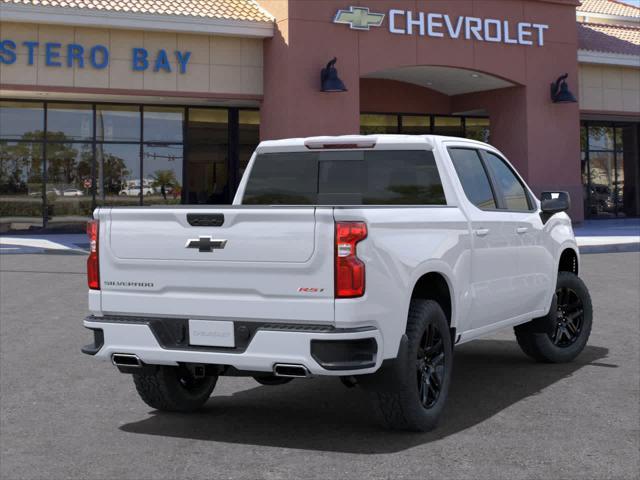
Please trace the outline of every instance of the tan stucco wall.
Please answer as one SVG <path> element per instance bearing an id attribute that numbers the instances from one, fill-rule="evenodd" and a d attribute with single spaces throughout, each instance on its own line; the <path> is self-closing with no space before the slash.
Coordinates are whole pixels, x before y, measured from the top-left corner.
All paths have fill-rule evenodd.
<path id="1" fill-rule="evenodd" d="M 593 111 L 631 113 L 637 114 L 640 110 L 640 69 L 604 65 L 586 64 L 581 64 L 579 69 L 580 91 L 580 110 Z"/>
<path id="2" fill-rule="evenodd" d="M 261 39 L 122 30 L 115 30 L 0 22 L 0 38 L 12 40 L 18 44 L 16 63 L 10 65 L 0 64 L 0 83 L 4 84 L 58 87 L 73 87 L 160 91 L 167 92 L 261 95 L 263 90 L 263 51 Z M 101 70 L 94 69 L 85 61 L 85 68 L 66 67 L 66 46 L 70 43 L 80 44 L 88 48 L 97 44 L 108 46 L 110 55 L 109 66 Z M 140 47 L 149 50 L 150 61 L 160 49 L 165 49 L 171 62 L 172 72 L 153 72 L 152 67 L 143 72 L 132 70 L 132 47 Z M 59 59 L 63 63 L 62 67 L 45 66 L 45 42 L 57 42 L 63 45 Z M 180 74 L 174 56 L 175 50 L 192 52 L 185 74 Z M 26 48 L 20 45 L 25 41 L 38 41 L 37 60 L 32 66 L 27 64 Z"/>

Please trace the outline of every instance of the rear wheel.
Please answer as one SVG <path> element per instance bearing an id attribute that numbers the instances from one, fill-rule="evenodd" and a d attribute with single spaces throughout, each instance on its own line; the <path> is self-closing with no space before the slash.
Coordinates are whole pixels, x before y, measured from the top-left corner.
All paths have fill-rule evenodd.
<path id="1" fill-rule="evenodd" d="M 526 324 L 515 327 L 516 338 L 523 351 L 529 356 L 540 362 L 559 363 L 572 361 L 580 354 L 586 345 L 592 328 L 592 307 L 590 295 L 586 286 L 582 280 L 574 274 L 569 272 L 559 272 L 556 290 L 553 302 L 548 315 L 534 320 Z"/>
<path id="2" fill-rule="evenodd" d="M 159 366 L 153 371 L 133 374 L 133 378 L 138 394 L 145 403 L 155 409 L 166 411 L 189 412 L 199 409 L 209 398 L 218 380 L 218 376 L 195 377 L 190 369 L 185 366 L 172 367 L 168 366 Z"/>
<path id="3" fill-rule="evenodd" d="M 389 428 L 416 431 L 429 431 L 435 427 L 444 407 L 448 393 L 450 383 L 452 362 L 452 346 L 449 327 L 444 313 L 438 303 L 430 300 L 415 299 L 411 301 L 406 333 L 406 341 L 400 349 L 398 357 L 391 368 L 373 376 L 366 386 L 373 390 L 372 395 L 376 409 L 384 424 Z"/>

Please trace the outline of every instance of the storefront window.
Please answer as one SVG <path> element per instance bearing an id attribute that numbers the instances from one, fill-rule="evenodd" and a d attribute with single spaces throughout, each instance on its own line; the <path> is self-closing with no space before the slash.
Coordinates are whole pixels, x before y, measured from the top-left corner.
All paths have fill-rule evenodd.
<path id="1" fill-rule="evenodd" d="M 259 110 L 215 107 L 199 108 L 168 106 L 16 101 L 2 100 L 0 104 L 0 231 L 55 225 L 66 227 L 70 223 L 80 232 L 96 206 L 107 206 L 186 203 L 217 204 L 230 204 L 241 176 L 259 140 L 260 116 Z"/>
<path id="2" fill-rule="evenodd" d="M 482 142 L 489 143 L 490 139 L 490 122 L 488 118 L 480 118 L 466 117 L 465 120 L 465 132 L 464 136 L 467 138 L 480 141 Z"/>
<path id="3" fill-rule="evenodd" d="M 398 115 L 372 114 L 362 114 L 360 118 L 361 127 L 360 125 L 361 133 L 365 135 L 370 134 L 395 134 L 399 133 Z"/>
<path id="4" fill-rule="evenodd" d="M 260 112 L 256 110 L 239 110 L 239 141 L 238 149 L 239 173 L 236 181 L 238 184 L 256 147 L 260 141 Z"/>
<path id="5" fill-rule="evenodd" d="M 50 103 L 47 107 L 47 140 L 54 141 L 74 141 L 91 140 L 93 137 L 93 109 L 91 105 L 83 104 L 58 104 Z"/>
<path id="6" fill-rule="evenodd" d="M 89 143 L 48 143 L 46 153 L 47 187 L 47 218 L 49 222 L 54 221 L 58 224 L 67 224 L 85 221 L 92 211 L 92 194 L 91 190 L 92 180 L 93 146 Z"/>
<path id="7" fill-rule="evenodd" d="M 458 117 L 434 117 L 434 128 L 433 133 L 437 135 L 451 136 L 460 137 L 464 137 L 464 131 L 463 127 L 462 118 Z"/>
<path id="8" fill-rule="evenodd" d="M 136 106 L 108 105 L 98 105 L 96 108 L 96 140 L 101 141 L 117 141 L 126 142 L 133 141 L 137 142 L 140 141 L 140 130 L 141 126 L 140 115 L 140 107 Z"/>
<path id="9" fill-rule="evenodd" d="M 583 181 L 585 186 L 585 215 L 594 218 L 605 218 L 635 216 L 640 214 L 639 170 L 638 149 L 639 123 L 615 123 L 585 122 L 581 128 L 582 164 Z"/>
<path id="10" fill-rule="evenodd" d="M 401 117 L 402 127 L 401 129 L 403 134 L 418 135 L 431 134 L 431 117 L 424 115 L 404 115 Z"/>
<path id="11" fill-rule="evenodd" d="M 18 142 L 12 142 L 0 140 L 0 229 L 5 230 L 26 229 L 43 226 L 43 172 L 42 147 L 40 143 Z"/>
<path id="12" fill-rule="evenodd" d="M 0 139 L 7 140 L 41 140 L 44 130 L 44 104 L 36 102 L 18 102 L 0 101 Z"/>
<path id="13" fill-rule="evenodd" d="M 186 158 L 186 202 L 190 204 L 220 204 L 229 202 L 230 193 L 228 188 L 229 180 L 228 158 L 229 154 L 229 127 L 228 123 L 229 113 L 227 109 L 210 109 L 190 108 L 188 114 Z"/>
<path id="14" fill-rule="evenodd" d="M 183 140 L 183 130 L 184 108 L 172 107 L 167 107 L 145 106 L 143 110 L 143 120 L 144 142 L 151 142 L 181 143 Z"/>
<path id="15" fill-rule="evenodd" d="M 366 113 L 360 115 L 361 125 L 360 131 L 362 135 L 373 134 L 398 134 L 418 135 L 431 134 L 464 137 L 486 142 L 490 141 L 490 118 L 484 117 L 443 116 L 408 114 L 401 115 Z"/>
<path id="16" fill-rule="evenodd" d="M 98 191 L 95 196 L 98 204 L 118 206 L 119 205 L 137 205 L 141 203 L 140 162 L 140 144 L 96 144 L 96 151 L 97 181 Z"/>
<path id="17" fill-rule="evenodd" d="M 182 189 L 183 147 L 180 143 L 175 145 L 151 146 L 145 144 L 143 154 L 143 171 L 142 192 L 144 197 L 143 202 L 146 204 L 155 204 L 159 203 L 170 204 L 179 204 L 181 201 Z"/>

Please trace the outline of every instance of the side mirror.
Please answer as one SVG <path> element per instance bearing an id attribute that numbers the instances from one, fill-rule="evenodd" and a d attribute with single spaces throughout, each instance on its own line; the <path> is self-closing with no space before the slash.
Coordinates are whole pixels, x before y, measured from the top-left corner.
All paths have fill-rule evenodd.
<path id="1" fill-rule="evenodd" d="M 568 192 L 543 192 L 541 195 L 541 209 L 544 214 L 551 215 L 569 210 L 571 206 L 570 196 Z"/>

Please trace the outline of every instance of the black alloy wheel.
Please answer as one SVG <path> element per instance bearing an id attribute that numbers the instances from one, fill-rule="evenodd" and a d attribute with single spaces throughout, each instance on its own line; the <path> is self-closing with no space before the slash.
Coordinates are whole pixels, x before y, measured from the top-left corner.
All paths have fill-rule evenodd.
<path id="1" fill-rule="evenodd" d="M 550 335 L 550 337 L 554 345 L 563 348 L 570 346 L 579 338 L 582 328 L 584 317 L 584 307 L 579 295 L 573 289 L 566 287 L 557 288 L 556 294 L 557 298 L 557 319 L 555 327 Z"/>
<path id="2" fill-rule="evenodd" d="M 445 370 L 445 355 L 443 338 L 436 325 L 429 324 L 422 337 L 417 352 L 417 373 L 418 391 L 421 404 L 426 409 L 430 409 L 437 403 L 442 389 Z"/>

